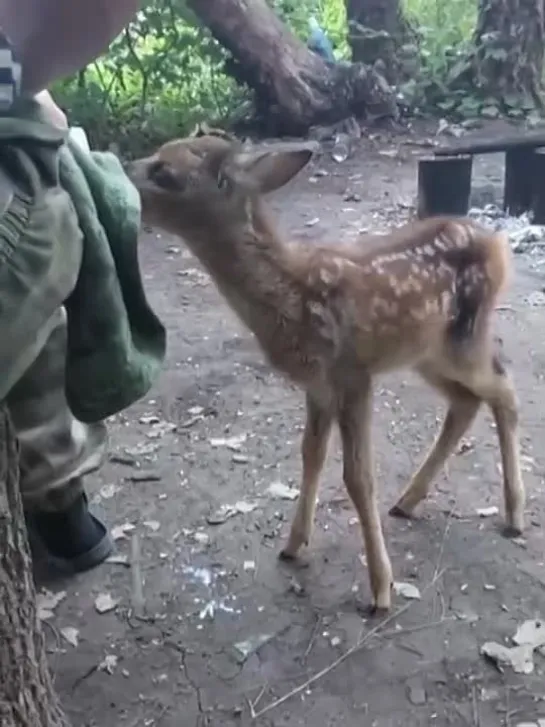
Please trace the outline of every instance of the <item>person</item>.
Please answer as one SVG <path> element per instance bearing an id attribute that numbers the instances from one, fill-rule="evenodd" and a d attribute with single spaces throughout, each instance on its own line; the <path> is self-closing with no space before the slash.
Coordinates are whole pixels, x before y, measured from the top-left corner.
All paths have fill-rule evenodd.
<path id="1" fill-rule="evenodd" d="M 32 197 L 13 161 L 13 139 L 10 154 L 3 155 L 0 139 L 0 332 L 2 343 L 0 354 L 0 400 L 6 402 L 19 440 L 21 493 L 30 534 L 42 544 L 53 563 L 67 572 L 85 571 L 106 560 L 114 545 L 105 525 L 89 511 L 83 478 L 101 465 L 106 451 L 107 435 L 104 421 L 84 423 L 74 416 L 67 400 L 65 381 L 68 338 L 66 301 L 75 288 L 82 263 L 82 233 L 71 197 L 56 183 L 42 180 L 41 191 Z M 51 83 L 75 72 L 100 55 L 137 12 L 138 0 L 0 0 L 0 122 L 20 99 L 32 99 L 39 104 L 46 124 L 67 132 L 67 119 L 47 90 Z M 38 163 L 32 168 L 32 174 L 45 175 Z"/>

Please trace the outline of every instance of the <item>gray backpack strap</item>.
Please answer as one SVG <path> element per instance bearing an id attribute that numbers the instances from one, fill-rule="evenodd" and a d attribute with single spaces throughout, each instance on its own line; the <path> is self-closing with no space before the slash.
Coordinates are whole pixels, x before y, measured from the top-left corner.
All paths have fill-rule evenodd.
<path id="1" fill-rule="evenodd" d="M 9 111 L 15 100 L 19 96 L 21 89 L 22 68 L 20 60 L 13 49 L 9 40 L 0 28 L 0 113 Z"/>

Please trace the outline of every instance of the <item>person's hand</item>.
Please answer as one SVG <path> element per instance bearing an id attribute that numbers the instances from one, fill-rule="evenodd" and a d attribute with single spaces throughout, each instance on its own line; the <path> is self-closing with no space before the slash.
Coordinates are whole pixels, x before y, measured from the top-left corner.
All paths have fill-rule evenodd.
<path id="1" fill-rule="evenodd" d="M 48 121 L 55 126 L 64 130 L 68 129 L 68 122 L 65 113 L 56 105 L 48 90 L 44 90 L 35 95 L 35 99 L 41 106 Z"/>

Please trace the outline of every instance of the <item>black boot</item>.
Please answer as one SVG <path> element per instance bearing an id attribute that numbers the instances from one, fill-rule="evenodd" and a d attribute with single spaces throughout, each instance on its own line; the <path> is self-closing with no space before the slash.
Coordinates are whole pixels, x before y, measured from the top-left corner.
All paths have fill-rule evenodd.
<path id="1" fill-rule="evenodd" d="M 78 573 L 94 568 L 105 560 L 113 552 L 114 544 L 104 524 L 89 512 L 87 496 L 83 492 L 66 510 L 58 512 L 33 511 L 26 514 L 27 524 L 31 538 L 35 537 L 46 552 L 48 560 L 55 568 L 64 573 Z"/>

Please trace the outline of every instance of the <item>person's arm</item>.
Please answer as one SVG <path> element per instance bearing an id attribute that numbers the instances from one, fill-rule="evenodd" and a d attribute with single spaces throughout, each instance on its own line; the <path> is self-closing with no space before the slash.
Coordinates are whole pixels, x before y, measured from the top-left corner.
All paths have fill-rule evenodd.
<path id="1" fill-rule="evenodd" d="M 0 27 L 10 40 L 22 63 L 22 87 L 25 92 L 36 93 L 46 88 L 54 81 L 76 72 L 105 51 L 113 39 L 122 31 L 138 10 L 139 0 L 0 0 Z"/>

